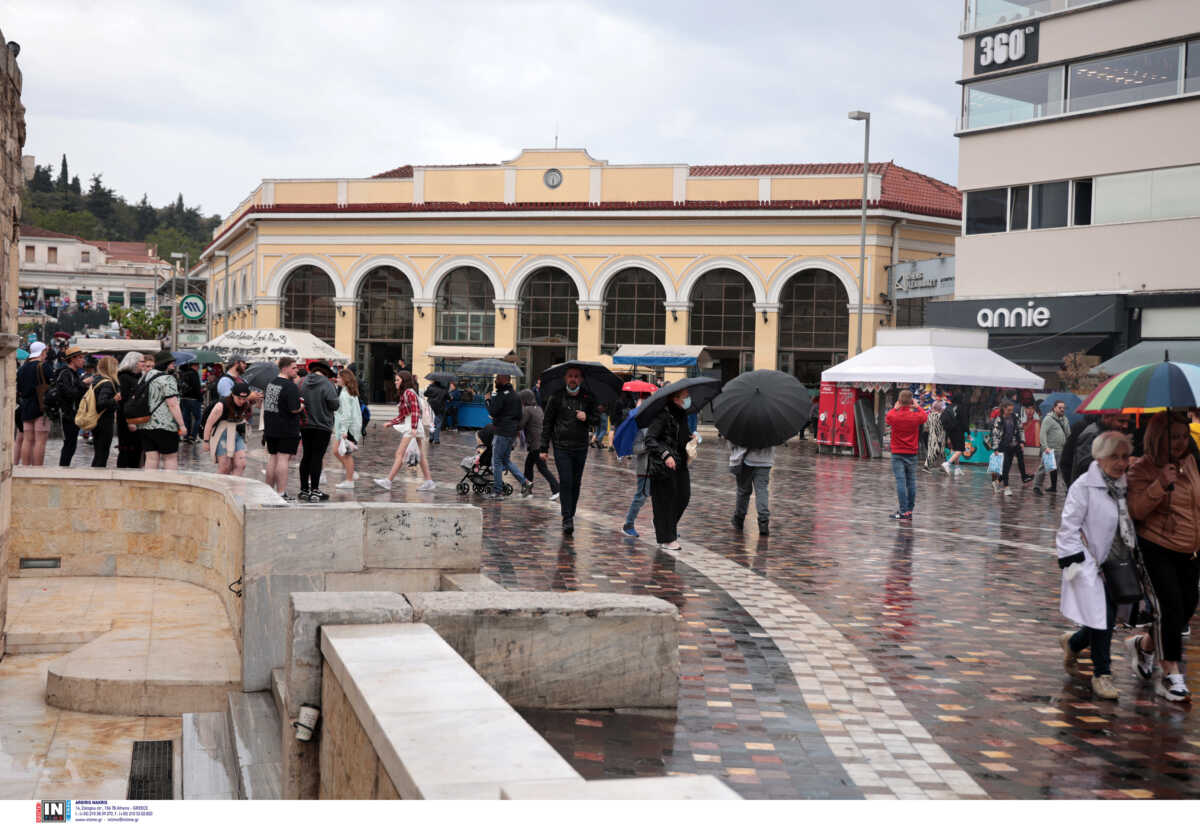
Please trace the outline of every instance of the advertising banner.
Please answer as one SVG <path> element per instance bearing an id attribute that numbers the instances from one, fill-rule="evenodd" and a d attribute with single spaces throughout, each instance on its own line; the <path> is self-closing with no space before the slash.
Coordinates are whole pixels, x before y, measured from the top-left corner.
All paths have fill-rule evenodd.
<path id="1" fill-rule="evenodd" d="M 853 447 L 857 449 L 855 441 L 855 413 L 854 406 L 857 395 L 857 390 L 849 386 L 838 386 L 836 397 L 836 410 L 833 442 L 835 446 Z"/>
<path id="2" fill-rule="evenodd" d="M 836 412 L 836 384 L 825 382 L 820 383 L 819 398 L 817 436 L 817 442 L 821 445 L 831 446 L 834 442 L 834 419 Z"/>

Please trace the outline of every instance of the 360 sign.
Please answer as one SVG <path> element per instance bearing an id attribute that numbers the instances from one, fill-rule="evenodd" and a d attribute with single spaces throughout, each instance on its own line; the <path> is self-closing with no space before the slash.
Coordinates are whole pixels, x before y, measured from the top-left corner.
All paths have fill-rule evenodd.
<path id="1" fill-rule="evenodd" d="M 1037 23 L 982 35 L 976 37 L 975 70 L 977 74 L 1036 62 L 1038 50 L 1038 28 Z"/>
<path id="2" fill-rule="evenodd" d="M 202 296 L 193 294 L 189 294 L 182 298 L 179 305 L 182 316 L 187 320 L 194 321 L 198 321 L 204 318 L 206 311 L 206 302 Z"/>

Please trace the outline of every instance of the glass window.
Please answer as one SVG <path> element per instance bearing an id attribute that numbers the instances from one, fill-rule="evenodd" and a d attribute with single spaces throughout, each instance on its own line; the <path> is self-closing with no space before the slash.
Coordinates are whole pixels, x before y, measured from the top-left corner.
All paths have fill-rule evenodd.
<path id="1" fill-rule="evenodd" d="M 438 344 L 468 343 L 493 345 L 495 337 L 494 289 L 485 274 L 472 267 L 459 267 L 445 276 L 438 288 Z"/>
<path id="2" fill-rule="evenodd" d="M 975 0 L 972 28 L 979 29 L 1027 19 L 1063 8 L 1066 0 Z"/>
<path id="3" fill-rule="evenodd" d="M 1029 186 L 1011 187 L 1010 194 L 1010 215 L 1009 230 L 1013 231 L 1029 229 Z"/>
<path id="4" fill-rule="evenodd" d="M 1181 44 L 1118 55 L 1113 55 L 1084 63 L 1072 64 L 1069 68 L 1070 81 L 1068 111 L 1078 111 L 1125 104 L 1175 95 L 1178 91 L 1179 59 Z"/>
<path id="5" fill-rule="evenodd" d="M 93 295 L 92 290 L 77 290 L 76 295 L 76 300 L 78 304 L 82 305 L 90 303 L 93 299 Z"/>
<path id="6" fill-rule="evenodd" d="M 31 245 L 27 245 L 25 248 L 25 261 L 30 263 L 35 262 L 35 247 Z"/>
<path id="7" fill-rule="evenodd" d="M 930 299 L 930 297 L 903 299 L 895 301 L 895 324 L 896 328 L 917 327 L 925 326 L 925 308 Z"/>
<path id="8" fill-rule="evenodd" d="M 664 305 L 666 298 L 664 287 L 651 272 L 639 268 L 625 269 L 612 278 L 606 288 L 605 297 L 603 340 L 604 347 L 614 350 L 622 344 L 661 345 L 665 343 L 666 311 Z"/>
<path id="9" fill-rule="evenodd" d="M 284 328 L 304 330 L 332 345 L 334 345 L 336 316 L 334 302 L 335 288 L 329 274 L 314 266 L 300 266 L 290 274 L 283 290 L 282 323 Z"/>
<path id="10" fill-rule="evenodd" d="M 966 196 L 966 231 L 967 235 L 1006 231 L 1007 189 L 997 189 L 968 192 Z"/>
<path id="11" fill-rule="evenodd" d="M 409 280 L 399 269 L 389 266 L 382 266 L 374 269 L 365 276 L 360 285 L 357 298 L 358 341 L 393 341 L 410 342 L 413 335 L 413 291 Z"/>
<path id="12" fill-rule="evenodd" d="M 1068 182 L 1062 182 L 1035 184 L 1031 192 L 1031 228 L 1035 229 L 1063 227 L 1067 225 L 1068 211 Z"/>
<path id="13" fill-rule="evenodd" d="M 578 292 L 569 275 L 559 269 L 547 267 L 536 271 L 527 278 L 522 286 L 519 319 L 519 342 L 528 343 L 542 341 L 565 342 L 576 342 L 578 335 Z"/>
<path id="14" fill-rule="evenodd" d="M 972 83 L 966 87 L 965 114 L 965 128 L 975 128 L 1000 125 L 1059 114 L 1063 112 L 1063 68 L 1054 67 Z"/>
<path id="15" fill-rule="evenodd" d="M 1185 75 L 1185 92 L 1200 92 L 1200 40 L 1195 40 L 1187 44 L 1187 49 Z"/>
<path id="16" fill-rule="evenodd" d="M 1074 181 L 1075 192 L 1074 199 L 1073 224 L 1079 226 L 1092 224 L 1092 194 L 1093 184 L 1091 179 L 1081 179 Z"/>
<path id="17" fill-rule="evenodd" d="M 48 263 L 53 264 L 57 264 L 57 247 L 48 247 Z"/>
<path id="18" fill-rule="evenodd" d="M 779 319 L 779 348 L 789 350 L 828 350 L 845 352 L 848 346 L 848 296 L 844 287 L 836 276 L 824 270 L 811 269 L 802 271 L 791 277 L 781 292 Z"/>
<path id="19" fill-rule="evenodd" d="M 692 303 L 690 341 L 692 345 L 701 345 L 719 348 L 739 348 L 754 349 L 754 294 L 751 285 L 743 275 L 731 269 L 716 269 L 703 275 L 693 288 L 691 296 Z"/>
<path id="20" fill-rule="evenodd" d="M 130 307 L 145 307 L 146 303 L 146 292 L 135 292 L 130 292 Z"/>
<path id="21" fill-rule="evenodd" d="M 1200 215 L 1200 165 L 1157 170 L 1152 173 L 1152 218 L 1163 219 L 1195 216 Z"/>
<path id="22" fill-rule="evenodd" d="M 1094 223 L 1099 224 L 1149 219 L 1151 215 L 1151 196 L 1152 180 L 1150 172 L 1138 172 L 1125 174 L 1100 176 L 1094 178 L 1093 191 L 1093 211 Z"/>
<path id="23" fill-rule="evenodd" d="M 81 262 L 86 263 L 90 262 L 90 250 L 81 250 Z"/>
<path id="24" fill-rule="evenodd" d="M 124 292 L 114 292 L 110 291 L 108 294 L 108 304 L 111 306 L 123 306 L 125 302 L 125 297 Z"/>

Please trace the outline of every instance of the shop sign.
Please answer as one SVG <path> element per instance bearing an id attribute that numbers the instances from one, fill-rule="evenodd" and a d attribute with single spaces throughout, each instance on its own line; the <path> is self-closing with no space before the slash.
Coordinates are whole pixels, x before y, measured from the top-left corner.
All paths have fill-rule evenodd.
<path id="1" fill-rule="evenodd" d="M 889 297 L 893 300 L 954 295 L 955 279 L 955 257 L 940 257 L 926 260 L 901 263 L 888 267 L 889 275 Z"/>
<path id="2" fill-rule="evenodd" d="M 1039 23 L 1035 21 L 1010 28 L 978 35 L 975 40 L 974 73 L 979 74 L 1012 67 L 1036 63 L 1038 59 Z"/>
<path id="3" fill-rule="evenodd" d="M 925 307 L 926 326 L 983 329 L 993 335 L 1037 336 L 1060 333 L 1089 334 L 1108 334 L 1124 331 L 1127 323 L 1123 297 L 1118 295 L 1080 295 L 1067 297 L 1038 297 L 1032 298 L 931 301 Z"/>
<path id="4" fill-rule="evenodd" d="M 1051 322 L 1051 310 L 1045 306 L 1036 306 L 1034 301 L 1030 299 L 1025 307 L 1000 307 L 992 308 L 986 307 L 979 309 L 976 315 L 976 326 L 986 329 L 1005 328 L 1046 328 Z"/>

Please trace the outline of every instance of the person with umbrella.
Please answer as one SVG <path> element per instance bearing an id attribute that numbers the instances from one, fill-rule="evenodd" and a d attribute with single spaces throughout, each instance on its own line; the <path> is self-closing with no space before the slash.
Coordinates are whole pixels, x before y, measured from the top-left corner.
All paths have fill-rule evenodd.
<path id="1" fill-rule="evenodd" d="M 562 388 L 549 393 L 545 409 L 541 458 L 545 461 L 553 446 L 553 454 L 560 481 L 560 506 L 563 533 L 570 536 L 574 530 L 573 520 L 580 492 L 583 473 L 587 458 L 590 433 L 598 420 L 598 414 L 594 397 L 583 385 L 584 378 L 582 366 L 571 366 L 564 371 Z"/>
<path id="2" fill-rule="evenodd" d="M 686 448 L 691 436 L 687 424 L 688 413 L 693 404 L 688 387 L 672 393 L 646 428 L 646 444 L 648 459 L 648 472 L 651 479 L 650 488 L 656 539 L 660 549 L 677 552 L 681 549 L 678 539 L 678 524 L 690 500 L 690 478 Z"/>

